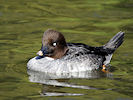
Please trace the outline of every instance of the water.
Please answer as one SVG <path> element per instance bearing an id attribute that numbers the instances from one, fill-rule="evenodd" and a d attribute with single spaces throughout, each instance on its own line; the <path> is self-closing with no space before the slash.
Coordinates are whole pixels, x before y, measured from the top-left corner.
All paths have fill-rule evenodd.
<path id="1" fill-rule="evenodd" d="M 22 0 L 1 0 L 0 3 L 0 68 L 0 100 L 52 100 L 112 100 L 132 100 L 133 98 L 133 43 L 132 45 L 133 39 L 133 0 L 94 0 L 44 0 Z M 44 31 L 49 28 L 55 29 L 63 33 L 66 38 L 67 42 L 76 42 L 83 43 L 94 46 L 98 46 L 102 45 L 108 41 L 114 35 L 121 30 L 126 32 L 125 41 L 121 47 L 116 51 L 113 57 L 111 64 L 113 70 L 111 74 L 106 74 L 99 72 L 93 73 L 78 73 L 67 76 L 71 77 L 61 76 L 56 76 L 56 79 L 49 79 L 49 75 L 43 79 L 44 75 L 45 74 L 33 72 L 27 72 L 26 64 L 30 58 L 36 56 L 36 52 L 40 49 L 41 45 L 41 39 Z M 31 75 L 29 77 L 28 73 Z"/>

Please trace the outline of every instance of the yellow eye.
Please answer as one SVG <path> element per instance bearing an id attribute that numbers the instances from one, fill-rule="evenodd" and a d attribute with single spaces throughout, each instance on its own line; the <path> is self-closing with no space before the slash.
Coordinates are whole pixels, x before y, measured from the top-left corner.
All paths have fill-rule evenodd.
<path id="1" fill-rule="evenodd" d="M 55 42 L 54 41 L 53 46 L 56 46 L 58 44 Z"/>

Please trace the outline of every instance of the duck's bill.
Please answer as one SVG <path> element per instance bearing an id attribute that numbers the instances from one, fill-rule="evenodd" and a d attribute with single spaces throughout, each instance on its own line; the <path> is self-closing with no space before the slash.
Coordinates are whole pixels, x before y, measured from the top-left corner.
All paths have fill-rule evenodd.
<path id="1" fill-rule="evenodd" d="M 53 55 L 53 51 L 47 48 L 49 47 L 45 46 L 44 47 L 42 46 L 40 51 L 37 52 L 37 55 L 45 57 L 48 56 L 49 57 Z"/>
<path id="2" fill-rule="evenodd" d="M 42 56 L 43 56 L 43 52 L 41 50 L 37 52 L 37 55 Z"/>

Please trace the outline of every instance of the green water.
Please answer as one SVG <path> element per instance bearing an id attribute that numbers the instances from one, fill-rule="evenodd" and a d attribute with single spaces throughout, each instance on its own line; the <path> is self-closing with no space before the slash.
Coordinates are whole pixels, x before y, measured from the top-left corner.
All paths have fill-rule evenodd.
<path id="1" fill-rule="evenodd" d="M 0 100 L 63 100 L 119 100 L 133 100 L 133 0 L 0 0 Z M 30 82 L 28 77 L 26 65 L 29 59 L 36 56 L 36 52 L 40 49 L 41 45 L 41 39 L 44 31 L 49 28 L 55 29 L 63 33 L 66 38 L 67 42 L 75 42 L 84 43 L 88 45 L 95 46 L 100 46 L 107 42 L 111 37 L 121 30 L 126 32 L 125 37 L 125 41 L 121 47 L 116 51 L 113 57 L 111 64 L 114 71 L 112 72 L 113 76 L 109 77 L 105 77 L 105 76 L 97 78 L 73 79 L 61 79 L 57 81 L 80 86 L 86 86 L 96 88 L 94 89 L 89 89 L 77 88 L 61 86 L 43 85 L 39 83 Z M 45 91 L 59 93 L 71 93 L 84 94 L 79 96 L 44 96 L 40 95 Z"/>

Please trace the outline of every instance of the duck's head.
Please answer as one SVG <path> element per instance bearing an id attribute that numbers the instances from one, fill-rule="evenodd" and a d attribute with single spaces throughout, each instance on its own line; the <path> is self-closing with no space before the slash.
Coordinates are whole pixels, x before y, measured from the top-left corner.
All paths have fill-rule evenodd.
<path id="1" fill-rule="evenodd" d="M 59 32 L 51 29 L 47 29 L 49 30 L 45 31 L 42 39 L 42 45 L 41 49 L 37 54 L 40 56 L 46 57 L 50 57 L 56 59 L 58 59 L 64 56 L 66 53 L 68 49 L 64 36 Z"/>

